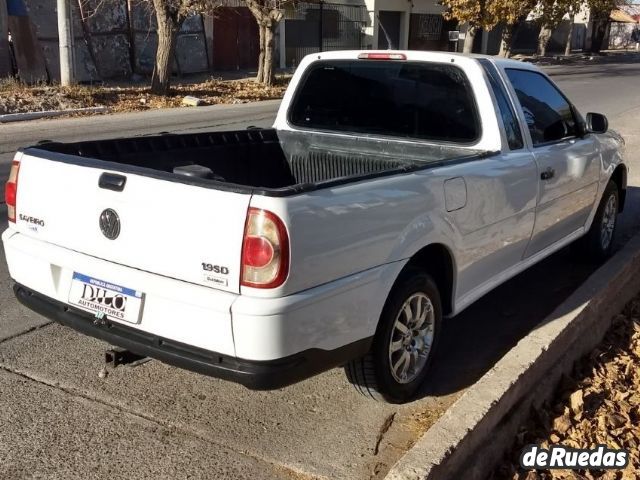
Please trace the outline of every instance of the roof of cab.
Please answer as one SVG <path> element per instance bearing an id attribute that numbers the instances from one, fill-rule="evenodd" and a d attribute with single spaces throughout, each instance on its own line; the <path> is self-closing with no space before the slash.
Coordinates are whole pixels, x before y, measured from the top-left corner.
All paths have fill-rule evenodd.
<path id="1" fill-rule="evenodd" d="M 538 67 L 530 63 L 494 56 L 478 54 L 469 54 L 439 51 L 399 50 L 344 50 L 340 51 L 331 51 L 318 53 L 309 55 L 309 57 L 317 57 L 317 59 L 325 59 L 332 60 L 357 58 L 359 54 L 368 53 L 377 53 L 404 54 L 408 60 L 429 61 L 455 61 L 455 59 L 486 59 L 504 68 L 516 68 L 523 69 L 538 70 Z"/>

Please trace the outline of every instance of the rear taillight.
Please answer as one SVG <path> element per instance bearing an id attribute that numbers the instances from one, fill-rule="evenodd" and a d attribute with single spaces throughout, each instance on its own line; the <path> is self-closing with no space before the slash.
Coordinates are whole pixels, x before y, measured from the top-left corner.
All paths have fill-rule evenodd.
<path id="1" fill-rule="evenodd" d="M 286 227 L 280 218 L 268 211 L 254 208 L 250 208 L 247 215 L 242 252 L 242 266 L 241 285 L 256 288 L 274 288 L 283 284 L 288 274 L 289 260 L 289 241 Z"/>
<path id="2" fill-rule="evenodd" d="M 20 163 L 18 154 L 17 154 L 12 163 L 8 180 L 5 187 L 5 201 L 7 205 L 8 217 L 9 221 L 15 223 L 16 219 L 16 207 L 18 184 L 18 176 Z"/>

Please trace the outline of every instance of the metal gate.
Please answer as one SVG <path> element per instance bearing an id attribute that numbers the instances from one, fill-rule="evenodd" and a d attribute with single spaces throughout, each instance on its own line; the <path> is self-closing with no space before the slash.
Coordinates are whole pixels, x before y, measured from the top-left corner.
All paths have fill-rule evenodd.
<path id="1" fill-rule="evenodd" d="M 365 6 L 353 6 L 321 2 L 316 3 L 300 2 L 285 10 L 285 58 L 287 67 L 295 67 L 305 55 L 323 51 L 353 49 L 361 49 L 367 20 L 367 11 Z"/>

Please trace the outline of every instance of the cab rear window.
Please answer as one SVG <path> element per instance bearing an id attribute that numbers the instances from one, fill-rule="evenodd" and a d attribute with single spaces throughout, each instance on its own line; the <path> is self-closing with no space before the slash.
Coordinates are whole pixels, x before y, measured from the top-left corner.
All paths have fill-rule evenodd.
<path id="1" fill-rule="evenodd" d="M 357 60 L 353 61 L 324 61 L 313 64 L 303 78 L 289 110 L 289 121 L 293 126 L 336 132 L 370 134 L 461 143 L 471 143 L 478 139 L 480 131 L 476 106 L 468 80 L 461 69 L 453 65 L 432 63 Z"/>

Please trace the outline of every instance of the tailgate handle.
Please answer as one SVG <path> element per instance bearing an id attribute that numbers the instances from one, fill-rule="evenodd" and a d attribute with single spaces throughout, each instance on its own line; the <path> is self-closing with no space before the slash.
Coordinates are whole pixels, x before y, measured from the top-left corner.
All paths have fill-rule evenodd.
<path id="1" fill-rule="evenodd" d="M 126 183 L 126 177 L 121 175 L 109 173 L 103 173 L 99 179 L 99 187 L 105 189 L 119 192 L 123 191 Z"/>

